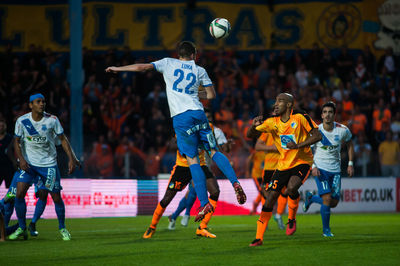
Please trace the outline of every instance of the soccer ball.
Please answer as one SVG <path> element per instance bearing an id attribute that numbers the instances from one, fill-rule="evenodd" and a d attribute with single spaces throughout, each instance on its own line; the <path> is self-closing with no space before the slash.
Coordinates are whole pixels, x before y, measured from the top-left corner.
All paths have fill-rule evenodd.
<path id="1" fill-rule="evenodd" d="M 209 28 L 209 29 L 211 36 L 217 39 L 225 38 L 229 35 L 231 28 L 230 24 L 228 20 L 224 18 L 216 18 L 210 23 Z"/>

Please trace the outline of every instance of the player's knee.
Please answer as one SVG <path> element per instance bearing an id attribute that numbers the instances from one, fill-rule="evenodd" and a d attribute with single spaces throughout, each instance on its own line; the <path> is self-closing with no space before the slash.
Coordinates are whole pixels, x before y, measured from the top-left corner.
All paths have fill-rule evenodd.
<path id="1" fill-rule="evenodd" d="M 331 199 L 329 207 L 330 205 L 331 208 L 335 208 L 338 204 L 339 201 L 335 199 Z"/>
<path id="2" fill-rule="evenodd" d="M 285 194 L 291 198 L 294 199 L 298 198 L 299 194 L 299 192 L 297 191 L 298 190 L 292 187 L 288 187 L 286 190 Z"/>
<path id="3" fill-rule="evenodd" d="M 54 202 L 55 203 L 57 204 L 62 202 L 62 198 L 60 193 L 52 193 L 51 196 Z"/>
<path id="4" fill-rule="evenodd" d="M 47 193 L 44 193 L 39 191 L 37 196 L 38 196 L 39 199 L 43 201 L 47 201 L 47 197 L 48 197 Z"/>
<path id="5" fill-rule="evenodd" d="M 210 195 L 209 198 L 215 201 L 218 201 L 220 193 L 220 191 L 221 190 L 217 189 L 211 193 L 210 191 Z"/>

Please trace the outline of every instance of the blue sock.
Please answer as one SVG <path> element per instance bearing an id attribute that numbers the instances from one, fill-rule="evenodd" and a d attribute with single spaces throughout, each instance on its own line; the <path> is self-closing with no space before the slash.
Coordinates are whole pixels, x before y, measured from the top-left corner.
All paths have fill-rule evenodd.
<path id="1" fill-rule="evenodd" d="M 55 203 L 55 209 L 57 216 L 59 224 L 59 229 L 61 229 L 65 228 L 65 206 L 63 200 L 62 202 L 62 199 L 60 203 Z"/>
<path id="2" fill-rule="evenodd" d="M 330 217 L 330 207 L 323 204 L 322 203 L 320 210 L 321 218 L 322 216 L 323 231 L 330 229 L 329 225 Z"/>
<path id="3" fill-rule="evenodd" d="M 188 196 L 186 200 L 186 208 L 185 215 L 186 215 L 190 216 L 190 212 L 193 205 L 197 197 L 195 189 L 191 186 L 189 188 L 189 192 Z"/>
<path id="4" fill-rule="evenodd" d="M 186 197 L 183 197 L 179 203 L 178 208 L 176 210 L 171 216 L 172 219 L 176 220 L 177 218 L 180 214 L 186 207 L 186 199 L 187 201 Z"/>
<path id="5" fill-rule="evenodd" d="M 19 226 L 18 222 L 17 224 L 16 224 L 12 226 L 6 227 L 6 236 L 10 235 L 11 234 L 16 231 Z"/>
<path id="6" fill-rule="evenodd" d="M 36 205 L 33 218 L 32 221 L 32 223 L 36 223 L 40 218 L 44 211 L 46 206 L 46 201 L 44 201 L 39 198 L 36 204 Z"/>
<path id="7" fill-rule="evenodd" d="M 26 229 L 26 205 L 25 198 L 19 199 L 21 198 L 15 198 L 15 208 L 18 219 L 19 227 L 24 230 Z"/>
<path id="8" fill-rule="evenodd" d="M 4 214 L 4 218 L 5 226 L 7 227 L 9 223 L 11 217 L 14 210 L 14 201 L 4 204 L 5 213 Z"/>
<path id="9" fill-rule="evenodd" d="M 317 203 L 321 205 L 323 204 L 323 201 L 321 197 L 317 195 L 313 195 L 311 199 L 312 204 L 313 203 Z"/>
<path id="10" fill-rule="evenodd" d="M 237 177 L 228 159 L 225 155 L 220 152 L 216 152 L 212 158 L 215 163 L 216 163 L 218 167 L 223 173 L 230 181 L 232 184 L 232 186 L 235 182 L 239 182 L 238 181 Z"/>
<path id="11" fill-rule="evenodd" d="M 200 201 L 202 207 L 209 203 L 206 185 L 206 178 L 204 173 L 200 165 L 201 164 L 193 164 L 189 166 L 192 177 L 193 182 L 194 182 L 196 194 L 197 194 Z"/>

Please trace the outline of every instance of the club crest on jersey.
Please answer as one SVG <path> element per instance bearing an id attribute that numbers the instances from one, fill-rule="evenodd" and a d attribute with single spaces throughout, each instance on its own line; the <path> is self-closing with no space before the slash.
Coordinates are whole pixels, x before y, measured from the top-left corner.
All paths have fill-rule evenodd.
<path id="1" fill-rule="evenodd" d="M 297 123 L 296 122 L 292 122 L 291 125 L 291 126 L 293 129 L 297 127 Z"/>
<path id="2" fill-rule="evenodd" d="M 174 183 L 172 181 L 169 185 L 169 188 L 172 189 L 174 188 Z"/>
<path id="3" fill-rule="evenodd" d="M 47 129 L 46 125 L 44 123 L 42 126 L 42 131 L 46 131 Z"/>
<path id="4" fill-rule="evenodd" d="M 335 135 L 334 138 L 335 141 L 339 141 L 339 135 Z"/>

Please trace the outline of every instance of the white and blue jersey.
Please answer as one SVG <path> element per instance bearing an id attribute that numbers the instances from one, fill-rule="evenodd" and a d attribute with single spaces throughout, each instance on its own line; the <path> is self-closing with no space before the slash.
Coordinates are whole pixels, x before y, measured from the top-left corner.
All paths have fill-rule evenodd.
<path id="1" fill-rule="evenodd" d="M 58 136 L 63 134 L 64 131 L 57 117 L 46 113 L 40 121 L 34 121 L 32 118 L 32 113 L 27 113 L 17 119 L 15 127 L 15 135 L 21 139 L 21 148 L 23 156 L 29 165 L 40 167 L 46 167 L 55 166 L 57 163 L 56 140 Z"/>
<path id="2" fill-rule="evenodd" d="M 340 172 L 341 168 L 341 158 L 340 154 L 342 142 L 343 143 L 350 141 L 352 137 L 350 130 L 345 126 L 341 124 L 334 122 L 334 126 L 332 131 L 326 131 L 323 127 L 323 123 L 318 126 L 320 132 L 322 136 L 322 140 L 313 145 L 314 149 L 314 164 L 318 169 L 322 169 L 326 171 L 335 173 Z"/>
<path id="3" fill-rule="evenodd" d="M 331 192 L 331 197 L 340 200 L 341 178 L 341 166 L 340 168 L 341 160 L 340 152 L 342 143 L 351 141 L 352 135 L 349 129 L 344 125 L 334 122 L 334 126 L 332 131 L 327 131 L 323 128 L 323 124 L 318 125 L 323 139 L 312 146 L 314 146 L 314 165 L 320 170 L 320 176 L 315 177 L 319 195 L 323 195 Z"/>
<path id="4" fill-rule="evenodd" d="M 167 97 L 171 116 L 171 118 L 188 110 L 203 110 L 203 106 L 198 97 L 198 89 L 201 84 L 203 87 L 212 86 L 212 83 L 205 69 L 195 64 L 194 60 L 187 61 L 171 58 L 164 58 L 164 59 L 157 61 L 151 63 L 157 71 L 163 74 L 164 79 L 166 86 Z"/>
<path id="5" fill-rule="evenodd" d="M 171 58 L 166 58 L 152 63 L 155 69 L 163 75 L 166 87 L 168 103 L 171 115 L 173 119 L 173 125 L 177 138 L 177 145 L 179 150 L 182 155 L 186 155 L 192 158 L 198 155 L 198 147 L 205 150 L 216 149 L 216 142 L 208 121 L 204 112 L 204 108 L 198 97 L 198 89 L 201 84 L 204 87 L 212 86 L 212 82 L 204 68 L 197 66 L 193 60 L 187 61 Z"/>
<path id="6" fill-rule="evenodd" d="M 58 136 L 64 133 L 63 129 L 57 117 L 46 113 L 40 121 L 34 121 L 30 112 L 17 119 L 15 127 L 15 136 L 19 137 L 20 139 L 22 155 L 29 165 L 28 171 L 20 170 L 16 172 L 17 177 L 17 182 L 22 182 L 37 185 L 37 189 L 45 189 L 56 193 L 62 189 L 60 181 L 61 176 L 57 164 L 57 156 L 56 145 L 58 142 Z"/>

